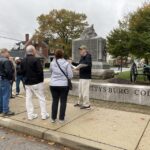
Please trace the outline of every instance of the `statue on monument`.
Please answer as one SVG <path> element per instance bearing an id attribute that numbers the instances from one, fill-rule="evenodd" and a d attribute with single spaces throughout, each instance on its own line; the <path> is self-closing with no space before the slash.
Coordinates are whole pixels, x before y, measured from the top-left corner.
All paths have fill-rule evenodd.
<path id="1" fill-rule="evenodd" d="M 86 39 L 90 39 L 97 36 L 97 33 L 95 32 L 94 25 L 89 26 L 91 27 L 86 28 L 80 36 L 80 39 L 85 40 Z"/>
<path id="2" fill-rule="evenodd" d="M 92 56 L 92 78 L 97 79 L 106 79 L 114 77 L 114 71 L 109 69 L 111 68 L 110 67 L 108 63 L 107 65 L 106 58 L 106 53 L 107 55 L 106 46 L 106 40 L 103 38 L 98 36 L 96 32 L 95 33 L 94 25 L 91 25 L 91 26 L 87 28 L 81 33 L 80 38 L 72 40 L 72 55 L 74 62 L 78 62 L 80 58 L 80 55 L 78 50 L 81 45 L 85 45 L 87 47 L 88 51 Z M 74 77 L 78 77 L 79 75 L 78 73 L 74 72 Z"/>

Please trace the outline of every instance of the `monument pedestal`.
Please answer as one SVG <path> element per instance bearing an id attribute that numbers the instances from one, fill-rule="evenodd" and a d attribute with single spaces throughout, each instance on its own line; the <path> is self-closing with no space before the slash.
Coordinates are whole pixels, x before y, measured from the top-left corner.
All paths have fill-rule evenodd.
<path id="1" fill-rule="evenodd" d="M 102 62 L 96 61 L 98 62 L 92 62 L 92 69 L 110 69 L 110 65 L 106 62 Z"/>
<path id="2" fill-rule="evenodd" d="M 101 79 L 105 80 L 103 79 L 108 79 L 113 78 L 115 74 L 114 70 L 112 70 L 110 69 L 110 65 L 105 62 L 92 62 L 92 79 L 103 80 Z M 74 78 L 79 78 L 79 72 L 77 71 L 78 72 L 74 72 Z"/>
<path id="3" fill-rule="evenodd" d="M 105 69 L 92 69 L 92 79 L 99 80 L 103 80 L 113 78 L 115 74 L 114 71 L 115 70 Z M 79 78 L 79 73 L 80 72 L 76 71 L 74 73 L 74 78 L 78 78 L 77 79 Z"/>
<path id="4" fill-rule="evenodd" d="M 99 79 L 97 80 L 102 79 L 104 79 L 102 80 L 113 78 L 115 74 L 114 71 L 115 70 L 105 69 L 92 69 L 92 78 L 95 79 Z"/>

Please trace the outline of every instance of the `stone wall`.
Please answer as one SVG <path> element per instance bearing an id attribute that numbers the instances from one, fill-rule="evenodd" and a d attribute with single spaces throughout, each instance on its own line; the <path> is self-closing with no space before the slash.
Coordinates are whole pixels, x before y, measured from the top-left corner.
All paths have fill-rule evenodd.
<path id="1" fill-rule="evenodd" d="M 150 87 L 148 86 L 129 85 L 116 84 L 108 83 L 93 83 L 92 81 L 90 88 L 90 98 L 98 100 L 114 101 L 117 102 L 130 103 L 142 105 L 145 105 L 150 106 Z M 77 81 L 73 81 L 73 91 L 70 91 L 70 95 L 78 96 L 78 83 Z"/>

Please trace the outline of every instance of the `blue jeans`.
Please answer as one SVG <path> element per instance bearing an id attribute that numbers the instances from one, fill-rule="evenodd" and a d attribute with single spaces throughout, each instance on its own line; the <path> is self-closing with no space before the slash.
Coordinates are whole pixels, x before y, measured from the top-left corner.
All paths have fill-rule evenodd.
<path id="1" fill-rule="evenodd" d="M 9 101 L 11 93 L 11 84 L 9 80 L 0 80 L 0 112 L 7 113 L 9 110 Z"/>
<path id="2" fill-rule="evenodd" d="M 17 75 L 16 80 L 16 93 L 18 93 L 19 95 L 20 91 L 20 82 L 21 80 L 23 85 L 23 76 L 21 75 Z"/>

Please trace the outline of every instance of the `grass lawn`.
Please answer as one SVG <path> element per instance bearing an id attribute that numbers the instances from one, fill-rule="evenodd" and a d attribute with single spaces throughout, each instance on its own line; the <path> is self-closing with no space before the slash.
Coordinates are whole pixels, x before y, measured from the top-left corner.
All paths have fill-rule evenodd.
<path id="1" fill-rule="evenodd" d="M 116 74 L 116 78 L 128 80 L 130 81 L 130 71 L 124 71 L 126 72 L 122 72 L 117 75 Z M 142 75 L 138 75 L 137 80 L 138 81 L 143 81 L 141 82 L 145 81 L 145 78 L 147 78 Z M 142 70 L 138 70 L 138 73 L 141 74 L 142 74 Z"/>

